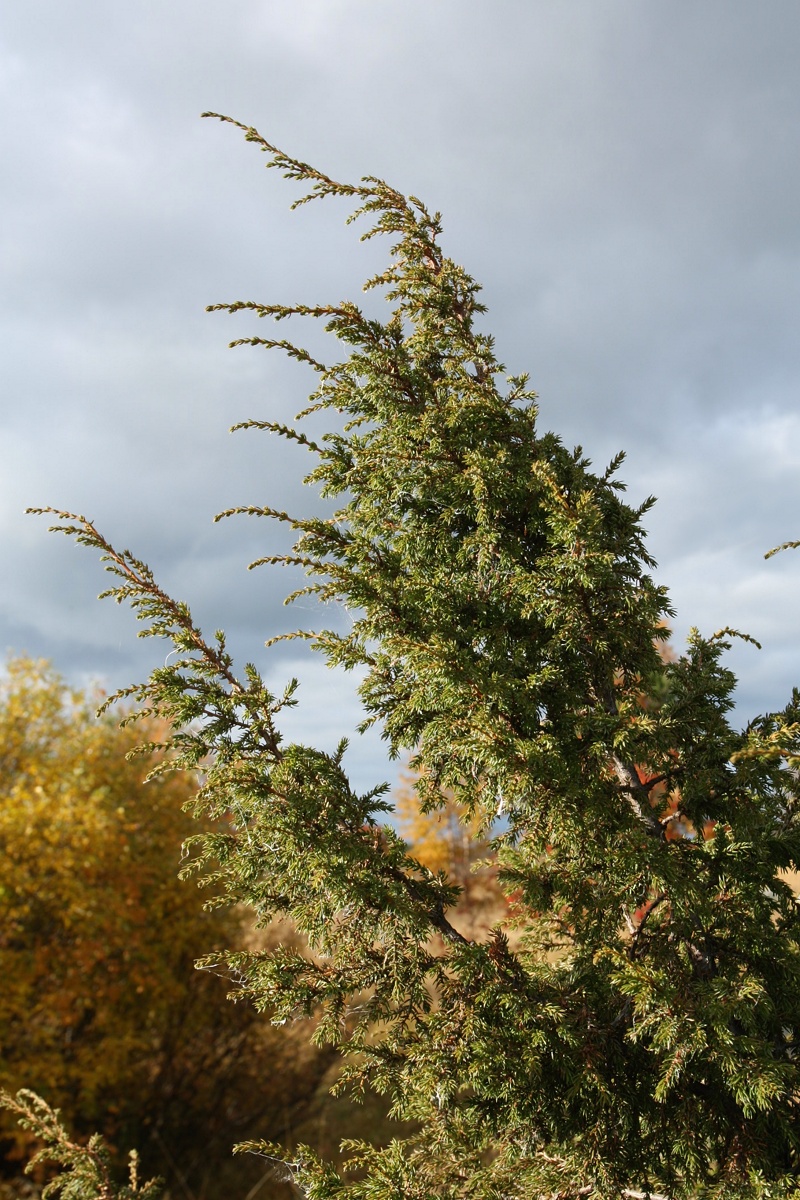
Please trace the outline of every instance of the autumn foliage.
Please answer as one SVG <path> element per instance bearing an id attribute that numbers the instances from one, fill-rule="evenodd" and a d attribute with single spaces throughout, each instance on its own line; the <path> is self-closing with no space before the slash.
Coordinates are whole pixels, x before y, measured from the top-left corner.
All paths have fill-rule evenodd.
<path id="1" fill-rule="evenodd" d="M 498 867 L 489 832 L 481 824 L 479 816 L 457 800 L 452 791 L 445 791 L 437 807 L 428 807 L 420 797 L 418 789 L 420 778 L 418 773 L 408 770 L 403 773 L 395 795 L 395 810 L 398 827 L 413 855 L 422 865 L 435 874 L 440 874 L 461 889 L 454 915 L 454 922 L 460 930 L 473 936 L 488 936 L 491 928 L 506 921 L 507 905 L 498 881 Z"/>
<path id="2" fill-rule="evenodd" d="M 146 1166 L 179 1185 L 198 1187 L 210 1168 L 220 1177 L 220 1160 L 229 1161 L 231 1143 L 245 1131 L 274 1131 L 284 1137 L 305 1114 L 332 1056 L 308 1045 L 308 1031 L 275 1029 L 248 1006 L 227 1001 L 228 982 L 193 967 L 198 956 L 243 940 L 237 911 L 203 909 L 204 893 L 178 879 L 181 845 L 199 826 L 182 808 L 197 789 L 191 774 L 166 773 L 144 782 L 154 762 L 125 756 L 143 738 L 161 741 L 165 730 L 153 719 L 131 731 L 109 716 L 97 720 L 89 697 L 68 689 L 49 664 L 22 658 L 9 662 L 0 693 L 0 1084 L 10 1092 L 25 1084 L 59 1107 L 78 1136 L 100 1130 L 121 1152 L 137 1144 Z M 9 1113 L 0 1117 L 7 1174 L 27 1152 L 26 1137 Z"/>

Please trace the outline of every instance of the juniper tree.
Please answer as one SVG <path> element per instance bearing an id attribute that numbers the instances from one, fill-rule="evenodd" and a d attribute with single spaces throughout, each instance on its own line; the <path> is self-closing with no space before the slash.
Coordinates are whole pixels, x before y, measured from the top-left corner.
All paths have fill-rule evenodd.
<path id="1" fill-rule="evenodd" d="M 305 481 L 338 503 L 334 516 L 298 518 L 262 505 L 232 510 L 285 522 L 297 535 L 293 553 L 262 560 L 304 567 L 308 592 L 348 607 L 353 627 L 302 633 L 331 665 L 359 669 L 366 722 L 379 724 L 392 755 L 411 750 L 424 806 L 434 810 L 447 789 L 486 830 L 503 813 L 495 843 L 514 923 L 475 942 L 450 920 L 458 889 L 414 860 L 390 823 L 384 787 L 359 796 L 348 782 L 341 755 L 280 739 L 280 712 L 295 697 L 271 693 L 253 664 L 237 673 L 221 632 L 206 639 L 186 606 L 165 595 L 142 560 L 113 548 L 90 521 L 58 511 L 56 527 L 101 552 L 114 581 L 106 595 L 132 604 L 147 636 L 170 639 L 179 654 L 126 694 L 176 727 L 171 749 L 188 770 L 207 763 L 194 811 L 231 819 L 229 829 L 195 841 L 190 870 L 215 880 L 229 902 L 249 905 L 261 923 L 286 915 L 307 938 L 308 952 L 230 953 L 224 963 L 237 988 L 278 1022 L 319 1012 L 318 1036 L 342 1048 L 344 1087 L 378 1089 L 417 1131 L 383 1148 L 352 1145 L 353 1170 L 341 1172 L 301 1148 L 286 1166 L 302 1193 L 317 1200 L 482 1200 L 489 1197 L 778 1197 L 798 1194 L 800 972 L 797 901 L 780 873 L 800 866 L 800 696 L 739 730 L 730 719 L 735 679 L 722 657 L 736 631 L 691 635 L 685 655 L 668 662 L 658 649 L 672 612 L 667 592 L 655 584 L 642 521 L 652 501 L 631 507 L 617 476 L 622 454 L 603 473 L 539 425 L 526 375 L 508 377 L 476 319 L 483 312 L 477 283 L 442 251 L 440 216 L 375 177 L 348 186 L 283 153 L 252 129 L 232 121 L 267 157 L 267 165 L 307 188 L 295 206 L 330 196 L 347 196 L 368 225 L 363 237 L 389 236 L 389 266 L 366 283 L 389 303 L 382 321 L 355 304 L 223 303 L 210 309 L 279 321 L 316 317 L 333 337 L 338 356 L 325 364 L 292 339 L 247 334 L 233 343 L 280 349 L 317 373 L 305 413 L 329 414 L 329 430 L 319 439 L 265 418 L 244 423 L 305 445 L 314 463 Z M 254 1151 L 285 1161 L 279 1147 L 252 1144 Z"/>

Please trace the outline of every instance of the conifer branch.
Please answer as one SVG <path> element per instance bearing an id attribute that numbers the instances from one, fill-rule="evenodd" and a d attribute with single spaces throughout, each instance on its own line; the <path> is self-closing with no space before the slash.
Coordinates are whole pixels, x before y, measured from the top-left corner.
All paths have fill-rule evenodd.
<path id="1" fill-rule="evenodd" d="M 109 1150 L 102 1138 L 94 1134 L 85 1144 L 72 1140 L 60 1120 L 60 1110 L 53 1109 L 39 1096 L 28 1089 L 20 1089 L 15 1096 L 0 1088 L 0 1107 L 12 1112 L 21 1126 L 33 1134 L 40 1144 L 27 1165 L 26 1172 L 30 1174 L 41 1164 L 50 1163 L 63 1168 L 63 1172 L 45 1185 L 41 1193 L 43 1200 L 61 1194 L 65 1200 L 154 1200 L 163 1193 L 162 1181 L 155 1178 L 141 1184 L 138 1175 L 138 1156 L 135 1150 L 128 1155 L 128 1185 L 117 1186 L 113 1178 Z"/>
<path id="2" fill-rule="evenodd" d="M 726 626 L 713 633 L 708 639 L 710 643 L 730 637 L 739 639 L 753 645 L 758 649 L 762 649 L 762 645 L 752 636 L 727 626 Z"/>
<path id="3" fill-rule="evenodd" d="M 152 628 L 162 636 L 173 636 L 179 649 L 189 648 L 198 652 L 202 660 L 229 685 L 232 697 L 245 699 L 247 690 L 233 675 L 230 657 L 220 644 L 216 647 L 210 646 L 192 620 L 187 607 L 176 602 L 156 584 L 149 567 L 126 551 L 118 552 L 96 528 L 92 522 L 80 515 L 52 508 L 29 509 L 29 513 L 54 515 L 63 523 L 51 526 L 51 531 L 73 536 L 77 542 L 101 550 L 101 560 L 107 563 L 106 569 L 123 580 L 123 584 L 104 593 L 118 601 L 129 600 L 140 619 L 153 621 Z M 446 918 L 441 904 L 430 906 L 418 882 L 388 862 L 382 864 L 381 846 L 367 837 L 364 844 L 376 861 L 376 870 L 401 885 L 411 899 L 424 913 L 426 920 L 448 941 L 466 945 L 466 940 Z M 285 759 L 270 709 L 262 707 L 261 725 L 266 737 L 262 747 L 273 763 L 279 764 Z M 223 715 L 215 702 L 210 708 L 202 704 L 195 708 L 196 714 L 214 723 Z M 229 512 L 243 511 L 291 520 L 287 514 L 253 507 Z M 158 702 L 159 689 L 154 681 L 147 690 Z M 194 664 L 188 660 L 176 663 L 174 671 L 184 666 L 192 669 Z M 224 719 L 230 724 L 234 719 L 229 713 Z"/>
<path id="4" fill-rule="evenodd" d="M 313 181 L 312 193 L 294 202 L 291 208 L 296 208 L 311 200 L 331 194 L 347 196 L 362 196 L 374 194 L 372 189 L 337 183 L 328 176 L 309 165 L 286 154 L 268 141 L 254 128 L 225 115 L 212 112 L 205 112 L 200 115 L 204 118 L 212 118 L 235 126 L 244 132 L 246 140 L 255 144 L 271 158 L 266 167 L 279 169 L 285 178 L 300 181 Z"/>
<path id="5" fill-rule="evenodd" d="M 229 343 L 229 348 L 233 349 L 242 346 L 262 346 L 268 349 L 276 348 L 284 350 L 290 358 L 294 358 L 309 365 L 320 374 L 326 374 L 328 369 L 303 348 L 285 339 L 267 339 L 253 336 L 235 339 Z M 240 425 L 233 428 L 243 428 L 247 425 Z"/>
<path id="6" fill-rule="evenodd" d="M 317 453 L 321 453 L 322 449 L 317 443 L 310 439 L 303 433 L 281 423 L 269 421 L 249 419 L 235 424 L 230 428 L 230 432 L 253 429 L 277 433 L 285 438 L 293 440 Z"/>
<path id="7" fill-rule="evenodd" d="M 113 598 L 117 603 L 129 600 L 141 619 L 154 622 L 146 632 L 176 637 L 180 649 L 194 649 L 229 685 L 233 694 L 243 691 L 242 686 L 231 671 L 231 661 L 220 641 L 216 647 L 210 646 L 194 623 L 187 607 L 173 600 L 155 581 L 148 566 L 126 550 L 119 552 L 101 535 L 92 522 L 80 515 L 50 507 L 28 508 L 26 512 L 33 515 L 53 515 L 61 522 L 74 522 L 49 526 L 49 531 L 74 537 L 76 542 L 101 551 L 101 561 L 108 564 L 105 569 L 122 580 L 122 585 L 107 590 L 101 596 Z"/>
<path id="8" fill-rule="evenodd" d="M 785 550 L 790 549 L 800 548 L 800 541 L 788 541 L 777 546 L 765 553 L 764 558 L 768 559 L 777 554 Z"/>

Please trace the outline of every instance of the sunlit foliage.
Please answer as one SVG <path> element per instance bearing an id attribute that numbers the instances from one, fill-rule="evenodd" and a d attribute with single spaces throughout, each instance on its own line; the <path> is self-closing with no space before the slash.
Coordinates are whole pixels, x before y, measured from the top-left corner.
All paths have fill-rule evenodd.
<path id="1" fill-rule="evenodd" d="M 229 910 L 203 911 L 204 893 L 178 879 L 182 841 L 199 827 L 182 808 L 195 794 L 199 780 L 191 774 L 168 772 L 143 782 L 157 760 L 125 759 L 143 734 L 158 742 L 169 734 L 163 722 L 152 718 L 134 732 L 109 716 L 95 719 L 96 698 L 68 689 L 49 664 L 19 657 L 9 662 L 0 690 L 0 1085 L 11 1091 L 28 1084 L 61 1109 L 68 1124 L 80 1134 L 98 1129 L 119 1149 L 139 1145 L 147 1171 L 157 1170 L 176 1186 L 180 1178 L 196 1183 L 229 1157 L 231 1143 L 245 1129 L 285 1133 L 304 1111 L 331 1059 L 310 1049 L 305 1031 L 275 1030 L 247 1005 L 227 1001 L 228 981 L 193 967 L 198 956 L 243 941 L 240 915 Z M 3 1116 L 2 1133 L 22 1154 L 25 1139 L 9 1116 Z"/>

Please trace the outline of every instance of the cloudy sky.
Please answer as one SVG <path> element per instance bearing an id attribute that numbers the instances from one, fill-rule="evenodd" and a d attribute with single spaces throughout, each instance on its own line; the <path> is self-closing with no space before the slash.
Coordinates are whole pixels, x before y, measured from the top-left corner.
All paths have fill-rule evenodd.
<path id="1" fill-rule="evenodd" d="M 263 639 L 319 616 L 280 605 L 292 581 L 278 571 L 246 572 L 246 563 L 281 542 L 263 523 L 211 523 L 216 510 L 238 503 L 265 503 L 303 513 L 315 504 L 298 483 L 305 459 L 263 435 L 226 433 L 233 421 L 253 417 L 288 419 L 302 406 L 312 379 L 274 356 L 225 346 L 247 332 L 247 318 L 205 314 L 206 303 L 236 299 L 309 303 L 355 298 L 383 247 L 360 245 L 338 202 L 287 212 L 294 193 L 232 127 L 198 119 L 206 108 L 230 114 L 341 180 L 377 174 L 444 211 L 445 249 L 481 281 L 500 356 L 512 373 L 528 370 L 541 398 L 542 422 L 603 463 L 622 447 L 631 498 L 660 497 L 648 521 L 660 575 L 677 605 L 676 644 L 695 623 L 707 634 L 729 623 L 765 643 L 735 650 L 741 716 L 780 705 L 800 673 L 800 553 L 763 561 L 767 548 L 800 534 L 800 5 L 791 0 L 404 0 L 235 0 L 211 6 L 188 0 L 140 0 L 136 5 L 7 0 L 0 52 L 2 100 L 2 327 L 0 647 L 50 657 L 70 679 L 116 686 L 141 677 L 165 652 L 137 639 L 131 613 L 94 600 L 104 578 L 92 555 L 46 533 L 45 521 L 21 515 L 27 505 L 53 504 L 92 516 L 113 543 L 134 549 L 209 629 L 225 626 L 235 652 L 262 664 L 277 686 L 296 673 L 304 682 L 288 733 L 328 746 L 358 722 L 352 684 L 288 648 L 265 655 Z M 375 737 L 350 751 L 351 775 L 364 788 L 393 773 Z"/>

